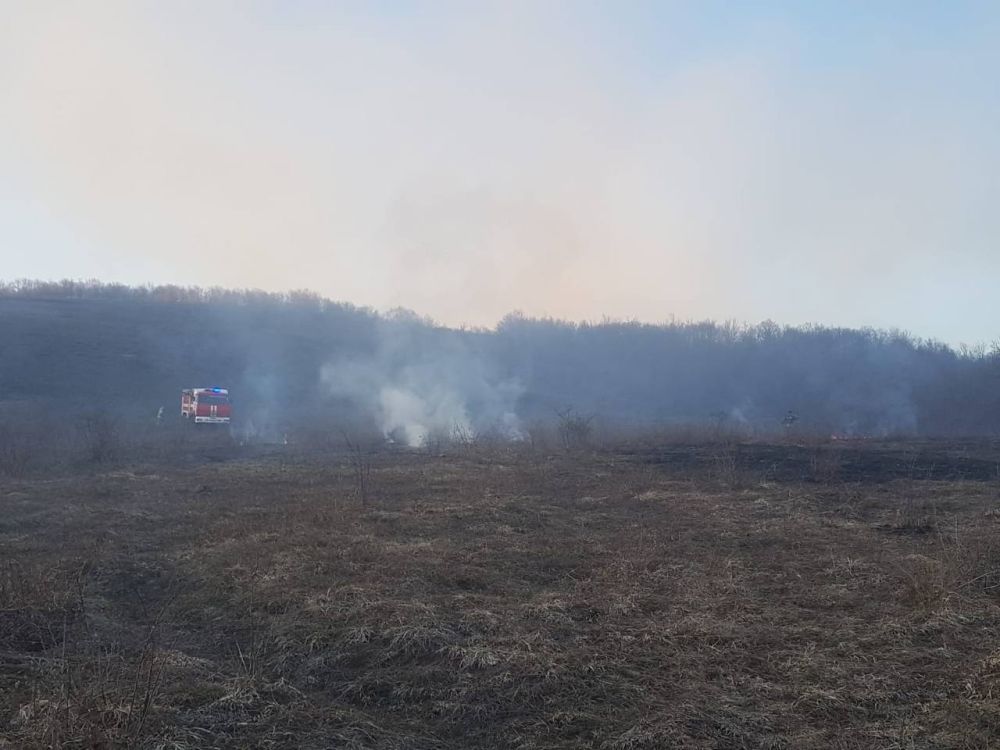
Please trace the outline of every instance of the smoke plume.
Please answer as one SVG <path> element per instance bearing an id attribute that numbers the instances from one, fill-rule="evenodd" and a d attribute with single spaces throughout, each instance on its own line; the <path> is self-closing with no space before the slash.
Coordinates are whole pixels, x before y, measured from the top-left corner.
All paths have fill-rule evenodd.
<path id="1" fill-rule="evenodd" d="M 414 447 L 424 445 L 437 437 L 471 439 L 484 433 L 496 434 L 509 439 L 520 438 L 521 429 L 516 410 L 517 401 L 523 390 L 517 379 L 500 377 L 487 357 L 455 335 L 429 336 L 427 331 L 415 324 L 386 321 L 380 327 L 375 352 L 368 356 L 333 360 L 322 367 L 320 378 L 330 396 L 346 400 L 374 418 L 380 431 L 388 438 Z"/>

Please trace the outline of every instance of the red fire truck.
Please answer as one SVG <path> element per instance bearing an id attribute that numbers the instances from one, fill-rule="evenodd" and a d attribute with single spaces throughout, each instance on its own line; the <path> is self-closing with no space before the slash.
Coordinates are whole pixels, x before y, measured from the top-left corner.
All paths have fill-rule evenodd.
<path id="1" fill-rule="evenodd" d="M 231 406 L 228 389 L 215 387 L 195 388 L 181 390 L 181 415 L 189 424 L 229 424 L 231 420 Z"/>

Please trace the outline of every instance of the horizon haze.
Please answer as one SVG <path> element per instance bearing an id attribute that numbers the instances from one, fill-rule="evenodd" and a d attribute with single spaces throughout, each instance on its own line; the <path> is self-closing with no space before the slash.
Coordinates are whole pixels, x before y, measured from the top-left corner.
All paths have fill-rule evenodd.
<path id="1" fill-rule="evenodd" d="M 311 290 L 330 298 L 381 309 L 404 306 L 450 326 L 493 326 L 510 311 L 567 319 L 712 319 L 900 329 L 953 344 L 997 341 L 1000 180 L 999 8 L 991 3 L 627 3 L 212 3 L 0 3 L 7 21 L 0 31 L 0 223 L 4 278 L 96 278 L 116 282 Z"/>

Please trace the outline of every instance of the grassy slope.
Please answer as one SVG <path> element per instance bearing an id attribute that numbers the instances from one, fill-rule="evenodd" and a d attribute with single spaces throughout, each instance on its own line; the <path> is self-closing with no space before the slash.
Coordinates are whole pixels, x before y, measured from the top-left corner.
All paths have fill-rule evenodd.
<path id="1" fill-rule="evenodd" d="M 721 447 L 704 466 L 664 463 L 642 453 L 559 456 L 385 454 L 375 458 L 372 502 L 361 508 L 347 458 L 276 457 L 168 470 L 142 466 L 85 477 L 0 483 L 0 735 L 11 747 L 290 748 L 302 747 L 915 748 L 988 748 L 1000 731 L 1000 498 L 996 479 L 845 481 L 841 471 L 858 447 L 811 462 L 815 482 L 745 471 Z"/>

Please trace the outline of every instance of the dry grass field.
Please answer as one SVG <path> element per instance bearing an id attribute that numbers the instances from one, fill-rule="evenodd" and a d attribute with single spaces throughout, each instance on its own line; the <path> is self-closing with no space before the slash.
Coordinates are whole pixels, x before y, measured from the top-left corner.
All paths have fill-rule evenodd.
<path id="1" fill-rule="evenodd" d="M 96 471 L 0 480 L 0 748 L 609 748 L 995 748 L 1000 746 L 1000 447 L 988 444 L 668 445 L 646 443 L 598 451 L 550 454 L 505 448 L 359 454 L 282 451 L 213 461 L 131 462 Z"/>

